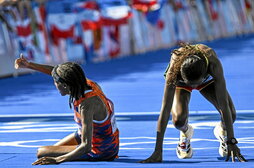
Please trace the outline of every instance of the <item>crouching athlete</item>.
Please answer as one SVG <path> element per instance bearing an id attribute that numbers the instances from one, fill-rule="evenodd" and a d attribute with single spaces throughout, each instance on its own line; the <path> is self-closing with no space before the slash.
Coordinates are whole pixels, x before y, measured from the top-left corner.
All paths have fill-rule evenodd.
<path id="1" fill-rule="evenodd" d="M 220 143 L 219 152 L 220 156 L 225 157 L 227 162 L 231 157 L 234 162 L 236 157 L 240 162 L 244 162 L 247 160 L 241 154 L 240 150 L 237 145 L 237 141 L 234 134 L 233 124 L 236 119 L 236 111 L 230 95 L 226 87 L 226 82 L 224 76 L 222 65 L 217 55 L 213 49 L 205 45 L 201 44 L 192 45 L 188 44 L 182 44 L 180 48 L 173 50 L 170 63 L 165 73 L 166 80 L 164 89 L 164 93 L 160 115 L 158 121 L 156 143 L 154 151 L 150 157 L 140 163 L 162 162 L 163 142 L 164 136 L 170 116 L 170 112 L 172 112 L 172 121 L 174 125 L 180 132 L 179 141 L 176 148 L 176 153 L 179 159 L 183 159 L 192 158 L 193 154 L 193 149 L 191 145 L 191 141 L 194 131 L 193 127 L 188 123 L 189 113 L 189 105 L 191 94 L 193 89 L 199 90 L 200 93 L 217 109 L 221 116 L 221 120 L 214 129 L 214 134 Z"/>

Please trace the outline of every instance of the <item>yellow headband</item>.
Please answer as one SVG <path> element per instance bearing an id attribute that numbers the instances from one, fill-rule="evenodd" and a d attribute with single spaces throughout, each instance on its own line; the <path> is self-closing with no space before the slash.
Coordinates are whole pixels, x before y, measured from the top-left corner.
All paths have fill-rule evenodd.
<path id="1" fill-rule="evenodd" d="M 209 61 L 207 57 L 206 56 L 205 54 L 204 56 L 206 61 L 207 67 L 209 65 Z"/>

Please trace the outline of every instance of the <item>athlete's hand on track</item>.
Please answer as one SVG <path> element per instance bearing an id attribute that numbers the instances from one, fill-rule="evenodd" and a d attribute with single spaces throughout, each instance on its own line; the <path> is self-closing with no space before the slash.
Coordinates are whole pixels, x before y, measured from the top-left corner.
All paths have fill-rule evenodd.
<path id="1" fill-rule="evenodd" d="M 22 53 L 20 54 L 20 58 L 18 58 L 15 60 L 15 64 L 14 65 L 15 69 L 23 68 L 27 68 L 29 64 L 29 63 L 26 59 L 26 57 L 25 59 Z"/>
<path id="2" fill-rule="evenodd" d="M 43 157 L 37 160 L 33 163 L 31 164 L 34 165 L 45 165 L 54 164 L 58 164 L 55 158 L 53 157 Z"/>
<path id="3" fill-rule="evenodd" d="M 162 152 L 158 151 L 154 151 L 152 155 L 148 158 L 144 160 L 140 161 L 140 163 L 151 163 L 162 162 Z"/>
<path id="4" fill-rule="evenodd" d="M 232 162 L 235 162 L 235 157 L 237 157 L 237 159 L 241 162 L 247 162 L 247 160 L 241 155 L 240 150 L 237 146 L 238 145 L 234 144 L 236 145 L 228 144 L 228 153 L 227 157 L 225 161 L 228 161 L 231 155 L 232 159 Z"/>

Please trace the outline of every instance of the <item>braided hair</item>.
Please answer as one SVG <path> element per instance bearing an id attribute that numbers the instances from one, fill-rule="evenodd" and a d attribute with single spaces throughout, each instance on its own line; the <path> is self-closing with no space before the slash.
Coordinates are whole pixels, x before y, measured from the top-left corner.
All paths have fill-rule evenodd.
<path id="1" fill-rule="evenodd" d="M 70 108 L 72 107 L 71 104 L 75 101 L 73 100 L 77 100 L 84 96 L 85 89 L 86 90 L 90 90 L 91 88 L 87 83 L 86 77 L 83 70 L 82 69 L 77 63 L 71 62 L 65 62 L 67 63 L 60 64 L 54 67 L 52 71 L 52 76 L 56 82 L 64 83 L 65 84 L 69 86 L 70 90 L 69 104 Z"/>
<path id="2" fill-rule="evenodd" d="M 177 81 L 180 77 L 185 80 L 192 81 L 199 79 L 200 77 L 206 73 L 208 65 L 207 59 L 204 52 L 203 52 L 194 45 L 186 44 L 187 43 L 183 43 L 179 45 L 182 47 L 181 50 L 176 49 L 171 53 L 176 55 L 176 57 L 172 59 L 174 59 L 174 64 L 173 64 L 171 69 L 166 72 L 167 79 L 167 83 L 170 84 L 176 85 Z"/>

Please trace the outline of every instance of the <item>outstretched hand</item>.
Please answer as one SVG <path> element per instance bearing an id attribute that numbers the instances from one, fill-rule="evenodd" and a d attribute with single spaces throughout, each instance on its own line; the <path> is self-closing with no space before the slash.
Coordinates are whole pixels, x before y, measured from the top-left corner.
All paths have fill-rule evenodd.
<path id="1" fill-rule="evenodd" d="M 15 60 L 15 64 L 14 65 L 15 69 L 24 68 L 28 68 L 29 63 L 25 57 L 24 57 L 22 53 L 20 54 L 20 58 L 18 58 Z"/>
<path id="2" fill-rule="evenodd" d="M 237 159 L 241 162 L 247 162 L 247 160 L 241 155 L 240 150 L 237 146 L 237 145 L 228 144 L 228 153 L 227 157 L 225 161 L 228 161 L 230 159 L 230 155 L 232 158 L 232 162 L 235 162 L 235 157 L 237 157 Z"/>
<path id="3" fill-rule="evenodd" d="M 45 165 L 54 164 L 58 164 L 55 158 L 53 157 L 44 157 L 40 158 L 33 163 L 31 164 L 34 165 Z"/>
<path id="4" fill-rule="evenodd" d="M 140 163 L 153 163 L 162 162 L 162 152 L 154 151 L 152 155 L 148 158 L 139 162 Z"/>

